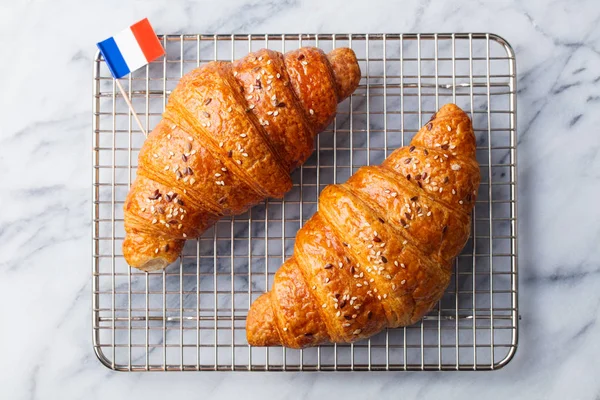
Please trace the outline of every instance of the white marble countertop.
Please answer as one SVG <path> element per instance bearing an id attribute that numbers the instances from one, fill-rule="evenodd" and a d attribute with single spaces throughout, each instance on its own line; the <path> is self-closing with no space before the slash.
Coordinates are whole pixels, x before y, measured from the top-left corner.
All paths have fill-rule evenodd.
<path id="1" fill-rule="evenodd" d="M 1 82 L 0 123 L 0 231 L 0 318 L 0 399 L 138 398 L 155 399 L 193 397 L 212 398 L 455 398 L 600 399 L 600 329 L 600 207 L 600 137 L 598 133 L 600 96 L 600 4 L 595 0 L 468 2 L 404 1 L 392 6 L 386 1 L 285 1 L 237 0 L 229 2 L 171 1 L 120 1 L 31 0 L 0 3 Z M 100 365 L 92 351 L 90 297 L 91 74 L 95 43 L 147 15 L 158 32 L 278 33 L 315 32 L 494 32 L 506 38 L 516 50 L 518 69 L 520 312 L 522 316 L 518 355 L 502 370 L 484 373 L 135 373 L 115 373 Z"/>

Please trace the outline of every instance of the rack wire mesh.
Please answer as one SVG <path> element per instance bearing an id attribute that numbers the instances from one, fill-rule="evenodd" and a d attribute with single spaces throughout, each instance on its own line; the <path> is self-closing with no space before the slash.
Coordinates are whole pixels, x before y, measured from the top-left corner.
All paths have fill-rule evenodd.
<path id="1" fill-rule="evenodd" d="M 315 154 L 293 174 L 294 187 L 283 200 L 271 199 L 240 216 L 223 219 L 196 241 L 188 241 L 178 262 L 163 271 L 147 273 L 129 268 L 122 256 L 123 224 L 123 202 L 136 173 L 137 155 L 144 140 L 100 55 L 94 62 L 93 95 L 93 225 L 92 284 L 93 347 L 100 361 L 109 368 L 122 371 L 193 370 L 488 370 L 503 367 L 516 352 L 518 331 L 517 282 L 516 121 L 516 63 L 513 50 L 505 40 L 493 34 L 462 34 L 176 35 L 160 36 L 167 55 L 124 79 L 134 106 L 149 131 L 159 120 L 169 94 L 183 74 L 212 60 L 232 60 L 264 47 L 284 52 L 303 46 L 317 46 L 327 51 L 337 47 L 349 46 L 356 52 L 363 74 L 358 90 L 338 107 L 337 119 L 317 137 Z M 407 143 L 428 117 L 447 101 L 456 103 L 471 115 L 477 138 L 477 155 L 483 177 L 473 217 L 472 236 L 456 262 L 453 280 L 437 307 L 420 322 L 410 327 L 385 331 L 368 340 L 348 345 L 326 345 L 311 349 L 257 348 L 248 345 L 245 336 L 245 319 L 250 303 L 270 287 L 275 271 L 292 252 L 296 231 L 316 211 L 318 194 L 327 184 L 343 182 L 362 165 L 380 163 L 392 150 Z"/>

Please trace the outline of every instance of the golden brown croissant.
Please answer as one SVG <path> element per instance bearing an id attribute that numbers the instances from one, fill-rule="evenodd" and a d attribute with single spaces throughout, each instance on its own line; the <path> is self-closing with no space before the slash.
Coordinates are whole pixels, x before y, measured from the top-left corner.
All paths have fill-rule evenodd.
<path id="1" fill-rule="evenodd" d="M 450 280 L 453 259 L 459 254 L 469 237 L 471 216 L 480 180 L 479 167 L 475 158 L 476 146 L 470 119 L 460 108 L 452 103 L 441 108 L 416 135 L 409 146 L 397 149 L 379 166 L 362 167 L 344 184 L 327 186 L 319 197 L 319 210 L 297 234 L 293 257 L 287 260 L 276 274 L 271 291 L 262 295 L 251 305 L 246 327 L 248 343 L 259 346 L 282 345 L 294 348 L 302 348 L 326 342 L 353 342 L 370 336 L 387 327 L 393 328 L 415 323 L 439 301 Z"/>
<path id="2" fill-rule="evenodd" d="M 185 75 L 170 96 L 163 118 L 148 137 L 139 154 L 137 175 L 124 205 L 124 219 L 126 234 L 123 244 L 123 253 L 129 265 L 148 271 L 164 268 L 178 257 L 186 239 L 197 237 L 222 216 L 240 214 L 266 197 L 282 197 L 292 186 L 290 172 L 305 161 L 313 151 L 314 136 L 333 120 L 338 103 L 350 95 L 357 87 L 360 79 L 360 70 L 353 51 L 346 48 L 336 49 L 326 55 L 319 49 L 306 47 L 284 54 L 264 49 L 233 62 L 212 62 Z"/>

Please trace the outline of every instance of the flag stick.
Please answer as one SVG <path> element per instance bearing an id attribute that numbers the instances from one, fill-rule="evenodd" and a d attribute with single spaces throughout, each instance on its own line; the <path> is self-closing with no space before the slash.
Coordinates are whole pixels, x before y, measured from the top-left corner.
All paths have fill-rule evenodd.
<path id="1" fill-rule="evenodd" d="M 131 102 L 119 79 L 115 79 L 117 85 L 120 90 L 121 93 L 136 121 L 140 129 L 144 135 L 147 138 L 147 134 L 136 112 L 135 111 Z"/>

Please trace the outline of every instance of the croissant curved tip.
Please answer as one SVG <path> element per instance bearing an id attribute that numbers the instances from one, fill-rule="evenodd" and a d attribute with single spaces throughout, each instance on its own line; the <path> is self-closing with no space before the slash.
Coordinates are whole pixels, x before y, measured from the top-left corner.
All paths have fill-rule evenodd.
<path id="1" fill-rule="evenodd" d="M 361 75 L 361 71 L 354 51 L 349 48 L 337 48 L 328 53 L 327 57 L 331 65 L 337 85 L 338 91 L 338 102 L 340 102 L 351 95 L 357 89 Z"/>
<path id="2" fill-rule="evenodd" d="M 158 237 L 137 231 L 132 231 L 127 233 L 123 243 L 123 255 L 130 266 L 148 272 L 164 269 L 171 263 L 177 259 L 184 245 L 185 241 L 181 240 Z"/>
<path id="3" fill-rule="evenodd" d="M 246 332 L 248 343 L 254 346 L 273 346 L 281 344 L 278 332 L 276 330 L 273 310 L 271 304 L 270 291 L 261 295 L 252 305 L 248 313 L 246 321 Z"/>

